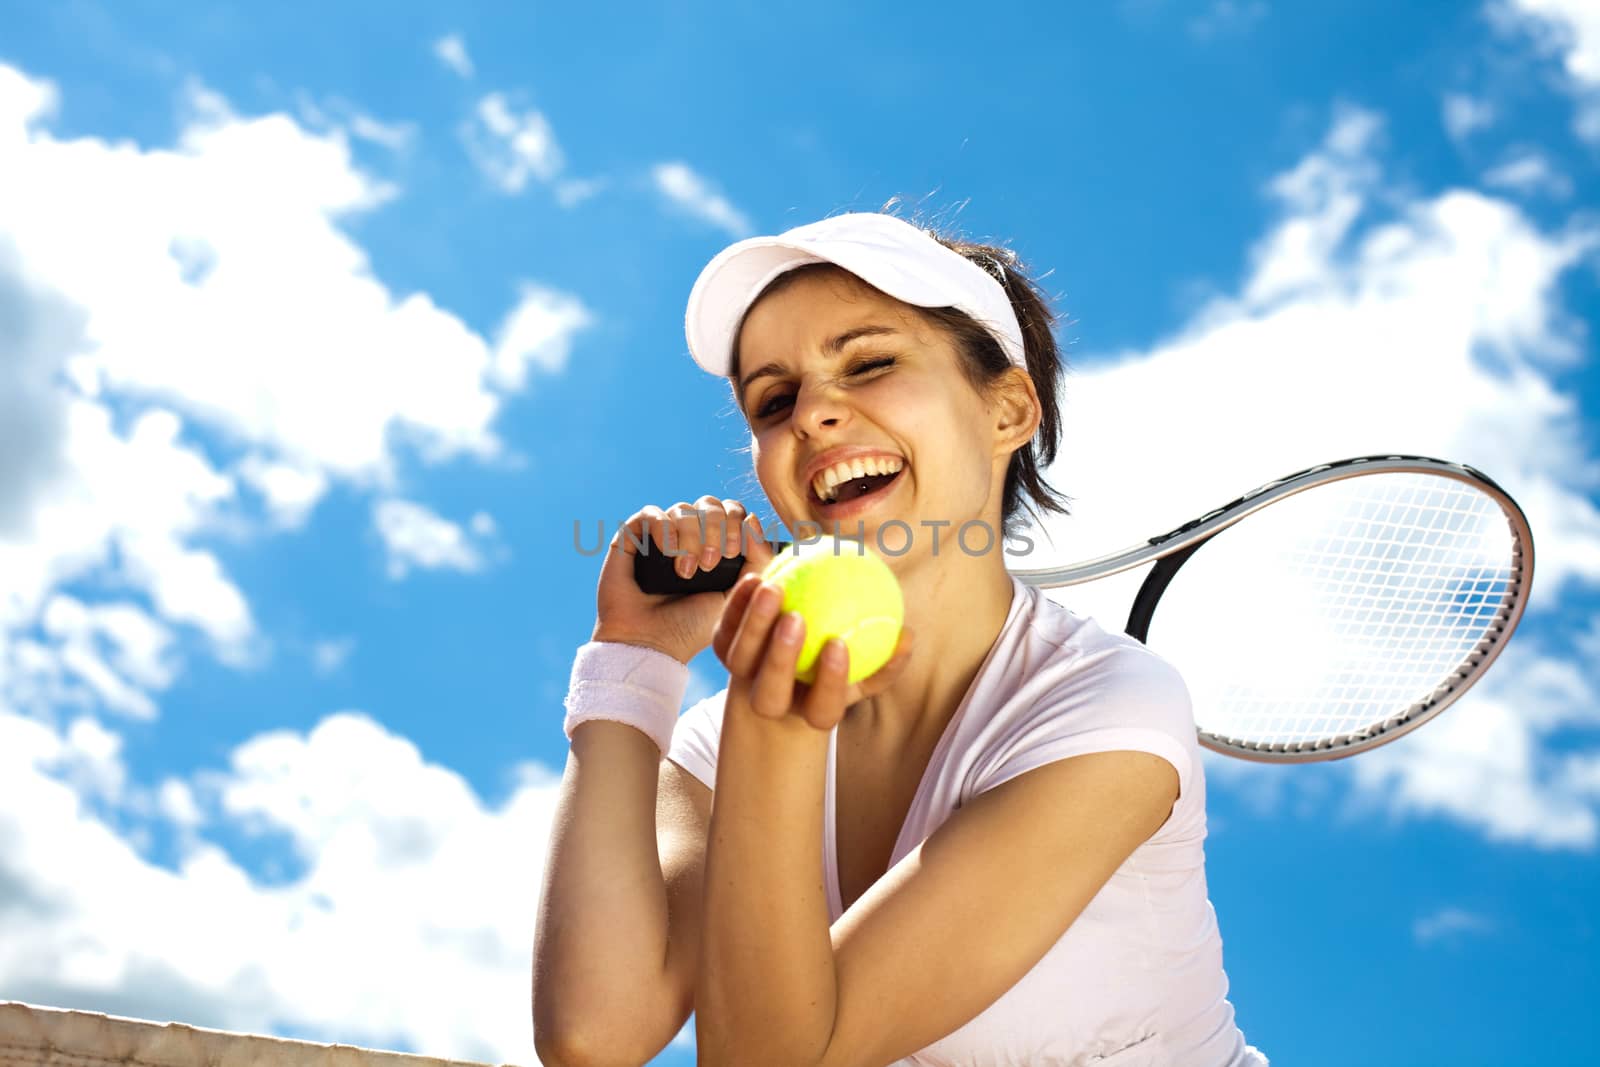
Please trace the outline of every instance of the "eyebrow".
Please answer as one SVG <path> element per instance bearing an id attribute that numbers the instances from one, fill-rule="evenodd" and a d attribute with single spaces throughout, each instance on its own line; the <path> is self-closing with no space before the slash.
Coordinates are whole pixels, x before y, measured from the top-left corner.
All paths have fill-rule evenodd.
<path id="1" fill-rule="evenodd" d="M 829 339 L 822 346 L 823 351 L 830 356 L 837 356 L 851 342 L 866 337 L 896 334 L 900 332 L 892 327 L 879 325 L 867 325 L 848 330 Z M 741 379 L 738 384 L 738 391 L 742 405 L 749 385 L 762 377 L 775 376 L 784 373 L 785 368 L 777 362 L 768 362 Z"/>

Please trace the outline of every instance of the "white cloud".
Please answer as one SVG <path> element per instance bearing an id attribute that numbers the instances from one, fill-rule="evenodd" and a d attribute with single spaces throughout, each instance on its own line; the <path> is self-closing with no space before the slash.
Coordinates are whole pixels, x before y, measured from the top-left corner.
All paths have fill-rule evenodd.
<path id="1" fill-rule="evenodd" d="M 1464 140 L 1476 131 L 1489 127 L 1496 120 L 1496 109 L 1490 101 L 1459 93 L 1448 93 L 1443 97 L 1442 111 L 1445 128 L 1453 139 L 1459 142 Z"/>
<path id="2" fill-rule="evenodd" d="M 412 567 L 424 569 L 449 569 L 470 573 L 482 570 L 485 566 L 483 539 L 493 536 L 495 530 L 492 518 L 481 511 L 471 519 L 471 535 L 460 526 L 411 501 L 390 499 L 378 502 L 374 508 L 374 525 L 385 546 L 387 558 L 387 574 L 393 579 L 403 578 Z"/>
<path id="3" fill-rule="evenodd" d="M 465 79 L 473 78 L 475 69 L 462 37 L 458 34 L 452 33 L 438 39 L 433 43 L 433 53 L 438 60 L 459 76 Z"/>
<path id="4" fill-rule="evenodd" d="M 308 737 L 273 734 L 241 747 L 231 771 L 136 782 L 127 773 L 117 715 L 149 719 L 182 672 L 185 637 L 199 633 L 226 662 L 250 666 L 266 648 L 247 599 L 211 547 L 304 524 L 332 486 L 392 492 L 401 441 L 425 461 L 501 455 L 492 425 L 508 390 L 564 365 L 571 331 L 589 318 L 577 301 L 529 283 L 491 344 L 424 294 L 392 294 L 340 225 L 398 195 L 354 166 L 345 130 L 309 131 L 285 115 L 239 118 L 220 95 L 195 85 L 185 95 L 177 142 L 167 147 L 51 134 L 55 88 L 0 64 L 0 349 L 0 473 L 0 877 L 7 914 L 0 940 L 0 988 L 25 999 L 248 1030 L 293 1029 L 472 1058 L 533 1062 L 526 1020 L 527 961 L 554 786 L 548 771 L 527 766 L 511 797 L 493 809 L 411 747 L 360 716 L 334 716 Z M 404 566 L 483 565 L 498 531 L 484 511 L 455 528 L 419 505 L 393 501 L 386 529 Z M 241 825 L 288 842 L 301 868 L 264 885 L 204 831 L 235 842 Z M 349 654 L 349 639 L 312 650 L 324 670 Z"/>
<path id="5" fill-rule="evenodd" d="M 1489 10 L 1495 21 L 1504 28 L 1522 31 L 1530 35 L 1541 51 L 1559 57 L 1577 109 L 1574 121 L 1575 132 L 1586 141 L 1600 144 L 1600 6 L 1590 0 L 1492 0 Z"/>
<path id="6" fill-rule="evenodd" d="M 305 92 L 296 93 L 298 111 L 303 121 L 317 132 L 343 131 L 358 139 L 374 143 L 394 152 L 402 152 L 409 148 L 417 133 L 416 124 L 408 122 L 388 122 L 378 119 L 343 98 L 335 96 L 320 105 Z M 208 110 L 215 115 L 226 118 L 229 111 L 225 101 L 213 96 L 213 106 Z M 202 88 L 195 86 L 190 91 L 205 93 Z"/>
<path id="7" fill-rule="evenodd" d="M 1536 151 L 1524 150 L 1516 153 L 1486 173 L 1482 180 L 1487 187 L 1506 189 L 1526 196 L 1543 193 L 1562 200 L 1572 194 L 1572 182 L 1556 169 L 1546 156 Z"/>
<path id="8" fill-rule="evenodd" d="M 468 155 L 481 174 L 496 188 L 507 195 L 521 194 L 533 180 L 551 187 L 559 206 L 571 209 L 595 197 L 610 185 L 610 180 L 602 177 L 578 178 L 564 176 L 566 161 L 548 118 L 535 108 L 518 109 L 504 93 L 492 92 L 479 99 L 473 116 L 461 125 L 459 133 Z"/>
<path id="9" fill-rule="evenodd" d="M 1591 678 L 1556 678 L 1537 685 L 1539 672 L 1573 671 L 1570 664 L 1540 658 L 1518 646 L 1519 635 L 1476 689 L 1429 723 L 1399 741 L 1351 760 L 1352 780 L 1363 790 L 1365 805 L 1377 805 L 1397 813 L 1447 816 L 1481 831 L 1491 840 L 1522 843 L 1544 848 L 1592 849 L 1600 838 L 1594 796 L 1586 796 L 1566 772 L 1566 757 L 1546 747 L 1543 740 L 1557 729 L 1587 723 L 1591 728 L 1600 721 L 1600 697 Z"/>
<path id="10" fill-rule="evenodd" d="M 1560 772 L 1564 787 L 1576 794 L 1600 803 L 1600 752 L 1588 752 L 1567 757 L 1560 768 Z"/>
<path id="11" fill-rule="evenodd" d="M 231 664 L 248 665 L 266 653 L 247 600 L 208 545 L 208 538 L 248 539 L 258 531 L 251 494 L 273 528 L 299 528 L 334 483 L 383 490 L 393 485 L 401 447 L 427 462 L 502 454 L 493 426 L 507 391 L 525 387 L 528 368 L 558 369 L 586 312 L 573 298 L 528 282 L 494 346 L 424 294 L 393 294 L 373 276 L 365 254 L 340 227 L 346 218 L 384 206 L 397 192 L 355 167 L 343 129 L 309 132 L 284 115 L 239 118 L 220 95 L 192 83 L 183 96 L 181 133 L 171 148 L 52 136 L 47 126 L 58 96 L 53 87 L 0 64 L 0 341 L 14 357 L 0 364 L 0 635 L 23 633 L 62 583 L 101 574 L 146 597 L 162 626 L 193 627 Z M 0 693 L 22 705 L 93 695 L 128 714 L 150 716 L 152 684 L 108 669 L 80 645 L 20 637 L 0 643 L 15 668 L 0 676 Z"/>
<path id="12" fill-rule="evenodd" d="M 596 196 L 608 186 L 609 182 L 603 178 L 593 178 L 589 179 L 568 179 L 558 182 L 555 188 L 557 201 L 563 207 L 569 208 L 574 207 Z"/>
<path id="13" fill-rule="evenodd" d="M 425 760 L 415 747 L 358 713 L 329 716 L 308 734 L 269 732 L 237 747 L 227 768 L 165 781 L 153 790 L 127 780 L 115 736 L 82 720 L 67 735 L 0 711 L 0 780 L 6 783 L 7 804 L 0 805 L 0 883 L 7 886 L 8 919 L 0 946 L 0 987 L 19 999 L 250 1032 L 293 1032 L 379 1047 L 407 1045 L 426 1055 L 535 1064 L 527 1015 L 529 964 L 540 877 L 559 786 L 556 774 L 525 764 L 504 801 L 485 804 L 457 774 Z M 293 866 L 270 884 L 253 878 L 204 833 L 222 823 L 287 847 Z M 170 864 L 153 862 L 112 823 L 174 833 L 178 852 Z"/>
<path id="14" fill-rule="evenodd" d="M 14 67 L 0 64 L 0 138 L 5 138 L 4 147 L 8 149 L 15 148 L 13 143 L 25 140 L 39 122 L 55 115 L 59 106 L 59 95 L 55 87 L 47 82 L 30 78 Z"/>
<path id="15" fill-rule="evenodd" d="M 205 820 L 192 788 L 184 781 L 177 779 L 166 779 L 157 790 L 157 810 L 161 816 L 181 830 L 192 830 L 200 826 Z"/>
<path id="16" fill-rule="evenodd" d="M 1592 661 L 1600 661 L 1600 615 L 1591 615 L 1587 627 L 1575 637 L 1575 647 L 1578 657 Z"/>
<path id="17" fill-rule="evenodd" d="M 573 335 L 592 324 L 592 317 L 579 301 L 568 294 L 530 283 L 521 285 L 520 299 L 496 331 L 490 371 L 491 379 L 509 392 L 523 388 L 530 364 L 550 375 L 564 370 L 569 354 Z"/>
<path id="18" fill-rule="evenodd" d="M 502 192 L 512 195 L 521 193 L 531 179 L 552 182 L 564 167 L 564 159 L 548 120 L 537 110 L 515 111 L 503 93 L 490 93 L 479 101 L 474 118 L 463 127 L 462 136 L 470 155 L 483 174 Z"/>
<path id="19" fill-rule="evenodd" d="M 364 253 L 336 225 L 342 216 L 374 209 L 394 194 L 354 168 L 343 135 L 311 136 L 281 114 L 257 119 L 225 118 L 225 106 L 197 90 L 190 100 L 201 119 L 184 130 L 179 150 L 127 151 L 93 140 L 58 143 L 42 135 L 27 142 L 0 179 L 0 230 L 18 250 L 30 283 L 88 315 L 85 344 L 62 360 L 81 380 L 119 393 L 164 399 L 211 428 L 274 453 L 277 459 L 358 480 L 383 482 L 390 474 L 389 437 L 397 427 L 415 434 L 440 453 L 490 455 L 500 447 L 490 428 L 499 400 L 485 384 L 490 354 L 481 338 L 423 294 L 391 295 L 372 275 Z"/>
<path id="20" fill-rule="evenodd" d="M 177 673 L 173 631 L 136 606 L 124 603 L 85 604 L 72 596 L 57 593 L 48 600 L 40 619 L 40 630 L 50 646 L 34 645 L 43 653 L 33 661 L 31 670 L 22 662 L 12 663 L 10 671 L 12 696 L 19 696 L 25 684 L 45 699 L 28 701 L 37 714 L 48 715 L 51 709 L 73 704 L 98 705 L 140 719 L 155 719 L 158 710 L 149 694 L 169 687 Z"/>
<path id="21" fill-rule="evenodd" d="M 1419 918 L 1413 924 L 1413 935 L 1418 944 L 1425 945 L 1454 940 L 1469 934 L 1484 934 L 1494 930 L 1494 923 L 1486 917 L 1459 908 L 1445 907 L 1429 915 Z"/>
<path id="22" fill-rule="evenodd" d="M 238 663 L 248 657 L 254 629 L 247 603 L 208 551 L 188 545 L 189 538 L 213 526 L 220 511 L 232 497 L 233 487 L 196 450 L 178 440 L 179 420 L 170 412 L 153 408 L 137 418 L 124 436 L 116 433 L 108 409 L 84 398 L 56 397 L 64 419 L 62 473 L 41 490 L 31 506 L 27 536 L 0 539 L 0 629 L 24 627 L 37 618 L 52 589 L 67 580 L 93 573 L 117 559 L 119 577 L 150 597 L 158 613 L 168 622 L 194 626 L 207 635 L 223 657 Z"/>
<path id="23" fill-rule="evenodd" d="M 710 182 L 682 162 L 666 162 L 652 168 L 652 177 L 658 192 L 676 207 L 697 218 L 723 229 L 736 238 L 748 236 L 753 230 L 748 218 L 712 186 Z"/>
<path id="24" fill-rule="evenodd" d="M 1385 184 L 1376 153 L 1383 126 L 1374 114 L 1341 112 L 1321 147 L 1270 183 L 1282 215 L 1256 244 L 1236 293 L 1214 296 L 1183 328 L 1146 350 L 1081 357 L 1068 387 L 1061 454 L 1051 482 L 1075 499 L 1073 518 L 1047 524 L 1061 560 L 1092 558 L 1168 529 L 1273 478 L 1332 459 L 1376 453 L 1432 455 L 1471 464 L 1502 483 L 1523 506 L 1534 527 L 1537 550 L 1535 593 L 1522 629 L 1482 684 L 1421 730 L 1345 764 L 1357 807 L 1456 820 L 1499 840 L 1562 848 L 1593 848 L 1597 839 L 1597 803 L 1567 759 L 1600 751 L 1570 739 L 1571 725 L 1593 722 L 1600 699 L 1600 658 L 1573 659 L 1566 647 L 1545 648 L 1539 623 L 1567 612 L 1580 616 L 1600 582 L 1600 462 L 1587 445 L 1578 398 L 1559 382 L 1593 353 L 1583 328 L 1559 303 L 1566 272 L 1593 262 L 1600 235 L 1580 222 L 1544 233 L 1512 203 L 1466 189 L 1408 198 Z M 1140 573 L 1055 593 L 1063 603 L 1120 627 Z M 1262 775 L 1236 762 L 1218 778 L 1255 788 Z M 1154 433 L 1127 434 L 1129 411 Z M 1158 614 L 1151 647 L 1161 648 Z"/>
<path id="25" fill-rule="evenodd" d="M 313 466 L 301 466 L 272 460 L 253 454 L 242 459 L 236 469 L 236 474 L 262 497 L 275 524 L 284 528 L 297 528 L 304 524 L 311 511 L 331 485 L 328 473 Z"/>
<path id="26" fill-rule="evenodd" d="M 354 136 L 380 145 L 393 151 L 402 151 L 408 148 L 416 135 L 417 129 L 414 124 L 405 122 L 385 122 L 363 112 L 355 112 L 349 117 L 348 128 Z"/>
<path id="27" fill-rule="evenodd" d="M 320 641 L 313 644 L 311 651 L 313 667 L 320 676 L 334 673 L 348 661 L 356 646 L 355 640 L 351 638 Z"/>
<path id="28" fill-rule="evenodd" d="M 1523 28 L 1534 35 L 1543 47 L 1560 55 L 1566 72 L 1579 82 L 1588 85 L 1600 85 L 1600 8 L 1589 0 L 1502 0 L 1502 11 L 1514 19 L 1519 16 L 1524 20 Z"/>
<path id="29" fill-rule="evenodd" d="M 127 776 L 121 760 L 122 738 L 91 718 L 79 717 L 71 723 L 65 735 L 59 765 L 81 795 L 115 802 L 122 798 Z"/>

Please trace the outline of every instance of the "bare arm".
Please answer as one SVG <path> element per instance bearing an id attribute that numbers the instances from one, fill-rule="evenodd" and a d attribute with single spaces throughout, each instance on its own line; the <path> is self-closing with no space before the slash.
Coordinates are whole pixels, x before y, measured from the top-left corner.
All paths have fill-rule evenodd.
<path id="1" fill-rule="evenodd" d="M 698 954 L 699 880 L 711 791 L 673 764 L 663 761 L 649 738 L 627 726 L 597 720 L 575 729 L 554 823 L 539 914 L 533 981 L 533 1013 L 536 1051 L 548 1067 L 567 1064 L 643 1064 L 661 1050 L 679 1030 L 691 1011 L 693 975 Z"/>
<path id="2" fill-rule="evenodd" d="M 823 787 L 827 741 L 814 726 L 835 724 L 847 705 L 844 657 L 823 658 L 815 684 L 798 693 L 793 680 L 797 642 L 772 635 L 777 606 L 765 596 L 751 600 L 724 657 L 731 673 L 717 768 L 717 809 L 707 847 L 706 913 L 696 1015 L 700 1063 L 735 1067 L 755 1063 L 802 1067 L 882 1067 L 916 1051 L 974 1018 L 1031 970 L 1132 852 L 1166 821 L 1180 792 L 1177 765 L 1143 751 L 1095 751 L 1042 765 L 979 795 L 873 884 L 831 928 L 821 878 Z"/>
<path id="3" fill-rule="evenodd" d="M 690 1015 L 699 950 L 701 876 L 712 791 L 662 755 L 647 734 L 621 723 L 592 719 L 574 727 L 548 853 L 538 916 L 533 972 L 532 1009 L 536 1052 L 547 1067 L 646 1063 L 670 1041 Z M 602 569 L 595 640 L 647 646 L 685 663 L 707 644 L 724 602 L 718 593 L 679 598 L 646 597 L 632 582 L 632 562 L 638 546 L 618 532 Z M 647 507 L 629 520 L 628 532 L 663 543 L 662 524 L 673 524 L 677 543 L 692 553 L 701 546 L 697 515 L 684 504 L 666 513 Z M 713 521 L 701 566 L 712 566 L 719 555 L 740 549 L 742 539 L 725 534 L 728 524 L 737 531 L 743 510 L 729 506 L 727 518 Z M 771 556 L 758 548 L 749 554 L 761 561 Z M 702 497 L 701 514 L 717 502 Z"/>
<path id="4" fill-rule="evenodd" d="M 818 872 L 820 787 L 810 788 L 821 746 L 781 724 L 748 715 L 726 722 L 717 781 L 722 801 L 711 841 L 697 1030 L 701 1064 L 778 1064 L 811 1067 L 879 1067 L 911 1054 L 969 1022 L 1024 976 L 1057 941 L 1125 859 L 1164 823 L 1178 795 L 1178 772 L 1160 757 L 1137 751 L 1096 752 L 1046 764 L 978 796 L 885 874 L 830 927 Z M 792 772 L 777 770 L 784 745 L 791 747 Z M 745 773 L 734 773 L 734 759 L 743 758 Z"/>

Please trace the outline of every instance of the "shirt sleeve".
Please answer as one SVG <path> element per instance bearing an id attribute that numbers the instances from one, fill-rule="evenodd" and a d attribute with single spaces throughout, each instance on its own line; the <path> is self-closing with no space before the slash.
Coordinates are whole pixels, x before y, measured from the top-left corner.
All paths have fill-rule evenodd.
<path id="1" fill-rule="evenodd" d="M 1196 733 L 1189 690 L 1176 669 L 1149 650 L 1128 648 L 1104 659 L 1092 669 L 1075 672 L 1025 707 L 1016 707 L 979 773 L 975 791 L 981 793 L 1040 766 L 1079 755 L 1111 751 L 1136 751 L 1152 754 L 1169 762 L 1179 774 L 1180 799 L 1188 793 L 1198 756 Z"/>
<path id="2" fill-rule="evenodd" d="M 727 689 L 723 690 L 692 705 L 677 721 L 666 757 L 690 773 L 708 787 L 714 789 L 717 759 Z"/>

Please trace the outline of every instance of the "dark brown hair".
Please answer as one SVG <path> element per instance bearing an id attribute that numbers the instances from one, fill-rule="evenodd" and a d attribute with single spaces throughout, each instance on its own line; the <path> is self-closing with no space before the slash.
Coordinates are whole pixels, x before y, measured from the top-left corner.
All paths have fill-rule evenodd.
<path id="1" fill-rule="evenodd" d="M 1008 248 L 956 238 L 918 224 L 936 240 L 981 267 L 1000 283 L 1009 299 L 1022 331 L 1027 368 L 1038 395 L 1042 415 L 1033 439 L 1013 453 L 1007 471 L 1002 502 L 1003 535 L 1010 537 L 1018 531 L 1024 506 L 1040 521 L 1044 512 L 1070 514 L 1068 498 L 1046 483 L 1042 472 L 1056 457 L 1061 435 L 1059 393 L 1064 372 L 1068 369 L 1054 335 L 1055 316 L 1045 295 L 1027 274 L 1016 253 Z M 986 394 L 1013 365 L 995 336 L 965 313 L 953 307 L 913 309 L 945 331 L 954 341 L 965 377 L 980 395 Z M 814 263 L 783 273 L 764 289 L 750 307 L 811 272 L 843 270 L 829 263 Z M 736 332 L 729 377 L 737 392 L 739 357 Z"/>

